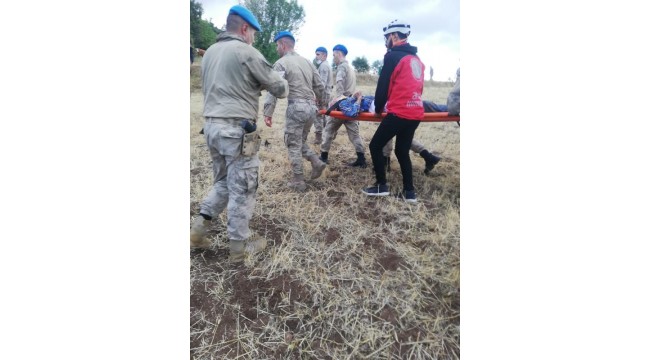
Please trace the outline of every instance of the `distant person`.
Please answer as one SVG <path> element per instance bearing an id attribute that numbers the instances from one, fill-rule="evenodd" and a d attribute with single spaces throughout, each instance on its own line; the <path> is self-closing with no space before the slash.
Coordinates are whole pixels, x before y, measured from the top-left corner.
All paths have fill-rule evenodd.
<path id="1" fill-rule="evenodd" d="M 322 105 L 327 106 L 331 99 L 332 81 L 331 68 L 327 60 L 328 53 L 326 47 L 318 47 L 315 52 L 315 57 L 313 61 L 317 69 L 325 89 L 325 96 L 326 102 Z M 320 145 L 322 142 L 322 135 L 323 129 L 327 121 L 328 117 L 325 115 L 318 114 L 314 122 L 314 131 L 315 137 L 313 143 Z"/>
<path id="2" fill-rule="evenodd" d="M 325 102 L 325 89 L 318 72 L 312 63 L 294 51 L 295 39 L 290 31 L 281 31 L 275 37 L 276 49 L 280 57 L 273 66 L 274 70 L 280 73 L 288 82 L 289 87 L 288 102 L 284 131 L 284 140 L 288 150 L 288 155 L 292 172 L 292 177 L 287 186 L 293 190 L 304 191 L 306 186 L 303 170 L 303 158 L 309 160 L 312 166 L 311 179 L 319 178 L 326 166 L 305 142 L 318 112 L 316 97 L 319 105 Z M 264 120 L 267 126 L 272 127 L 272 118 L 276 103 L 276 97 L 269 93 L 266 97 L 264 104 Z"/>
<path id="3" fill-rule="evenodd" d="M 252 252 L 263 249 L 266 245 L 264 239 L 251 241 L 249 225 L 256 201 L 259 160 L 257 153 L 260 142 L 259 135 L 255 132 L 260 92 L 265 90 L 277 97 L 284 98 L 288 95 L 288 84 L 270 65 L 259 51 L 252 47 L 256 31 L 262 31 L 258 21 L 250 11 L 243 6 L 235 5 L 229 11 L 226 23 L 226 31 L 218 35 L 216 42 L 205 53 L 202 64 L 202 89 L 204 97 L 205 137 L 213 164 L 213 186 L 201 204 L 199 214 L 192 223 L 190 234 L 191 247 L 210 247 L 210 242 L 206 237 L 207 228 L 213 219 L 227 208 L 227 230 L 231 261 L 242 261 L 245 255 L 245 248 Z"/>
<path id="4" fill-rule="evenodd" d="M 348 166 L 365 168 L 367 165 L 364 154 L 364 146 L 359 133 L 359 122 L 355 120 L 344 120 L 333 118 L 329 118 L 324 129 L 324 138 L 321 147 L 321 154 L 320 158 L 323 162 L 328 163 L 328 154 L 332 143 L 335 139 L 339 129 L 343 124 L 346 129 L 349 141 L 353 144 L 358 158 L 355 162 L 348 164 Z M 354 71 L 346 59 L 348 51 L 346 47 L 340 43 L 333 47 L 333 60 L 337 67 L 335 79 L 335 98 L 342 97 L 349 97 L 355 92 L 356 84 L 356 76 Z"/>
<path id="5" fill-rule="evenodd" d="M 192 65 L 194 60 L 195 54 L 195 50 L 193 46 L 191 44 L 190 49 L 190 57 L 191 63 Z"/>
<path id="6" fill-rule="evenodd" d="M 424 65 L 417 56 L 417 48 L 408 44 L 408 37 L 411 33 L 410 25 L 395 19 L 389 23 L 384 29 L 385 44 L 388 50 L 384 57 L 384 65 L 380 74 L 375 94 L 375 113 L 377 117 L 382 117 L 382 109 L 386 109 L 387 114 L 380 123 L 369 145 L 376 179 L 375 185 L 362 189 L 362 192 L 368 196 L 390 196 L 389 188 L 386 178 L 386 162 L 382 152 L 383 147 L 394 137 L 396 137 L 395 154 L 400 165 L 403 181 L 403 191 L 397 196 L 410 203 L 416 203 L 417 199 L 412 176 L 412 166 L 409 155 L 409 150 L 415 132 L 424 116 L 424 107 L 421 99 L 424 85 Z"/>

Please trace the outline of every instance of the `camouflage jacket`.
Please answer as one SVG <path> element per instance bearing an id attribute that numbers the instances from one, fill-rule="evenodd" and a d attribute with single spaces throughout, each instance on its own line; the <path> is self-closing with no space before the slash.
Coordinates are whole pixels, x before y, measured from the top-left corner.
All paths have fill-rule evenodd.
<path id="1" fill-rule="evenodd" d="M 347 97 L 351 96 L 355 92 L 356 84 L 356 76 L 354 71 L 346 59 L 342 63 L 338 64 L 336 72 L 335 89 L 335 99 L 342 95 Z"/>
<path id="2" fill-rule="evenodd" d="M 289 89 L 288 100 L 303 100 L 314 101 L 315 104 L 328 102 L 324 99 L 325 91 L 324 86 L 316 69 L 312 62 L 296 53 L 295 50 L 287 53 L 283 56 L 273 65 L 273 69 L 283 76 L 288 82 Z M 269 92 L 265 98 L 264 107 L 264 116 L 272 117 L 275 109 L 276 101 L 277 97 Z"/>
<path id="3" fill-rule="evenodd" d="M 232 33 L 224 32 L 217 37 L 217 42 L 207 49 L 202 61 L 202 89 L 204 97 L 204 109 L 203 113 L 205 117 L 228 118 L 239 118 L 256 120 L 259 107 L 259 99 L 262 90 L 267 90 L 282 99 L 288 95 L 288 84 L 272 67 L 258 50 L 247 44 L 241 36 Z"/>
<path id="4" fill-rule="evenodd" d="M 325 88 L 326 96 L 329 101 L 333 85 L 332 84 L 332 69 L 326 59 L 318 67 L 318 71 L 321 79 Z"/>
<path id="5" fill-rule="evenodd" d="M 460 115 L 460 69 L 457 69 L 456 77 L 456 81 L 451 91 L 448 96 L 447 101 L 447 106 L 449 115 Z"/>

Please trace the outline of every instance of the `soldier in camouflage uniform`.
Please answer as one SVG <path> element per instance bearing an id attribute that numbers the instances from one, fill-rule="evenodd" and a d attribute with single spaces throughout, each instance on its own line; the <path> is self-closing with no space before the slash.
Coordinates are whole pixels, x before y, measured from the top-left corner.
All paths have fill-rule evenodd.
<path id="1" fill-rule="evenodd" d="M 460 116 L 460 70 L 458 67 L 456 74 L 456 81 L 447 99 L 447 103 L 448 111 L 449 115 L 456 116 Z"/>
<path id="2" fill-rule="evenodd" d="M 227 208 L 228 216 L 227 231 L 229 240 L 231 261 L 240 261 L 244 259 L 245 248 L 254 251 L 263 249 L 266 245 L 264 240 L 250 241 L 251 234 L 249 224 L 255 206 L 258 183 L 259 158 L 256 152 L 243 151 L 245 129 L 241 126 L 248 121 L 252 127 L 257 117 L 260 91 L 265 89 L 276 96 L 283 98 L 288 95 L 288 84 L 279 74 L 275 72 L 259 51 L 251 46 L 256 31 L 260 31 L 260 26 L 256 18 L 243 6 L 236 5 L 231 8 L 227 18 L 226 31 L 219 35 L 215 44 L 206 51 L 202 63 L 202 89 L 204 97 L 205 137 L 213 163 L 213 178 L 214 184 L 200 206 L 200 214 L 193 221 L 190 233 L 191 247 L 210 247 L 210 241 L 205 238 L 206 230 L 212 219 Z M 251 138 L 260 138 L 255 132 Z"/>
<path id="3" fill-rule="evenodd" d="M 326 166 L 310 148 L 306 143 L 307 137 L 318 112 L 316 98 L 319 104 L 325 104 L 325 90 L 319 74 L 313 64 L 307 59 L 294 52 L 295 39 L 289 31 L 281 31 L 274 38 L 280 58 L 273 66 L 289 83 L 289 91 L 284 134 L 284 140 L 288 150 L 288 155 L 292 170 L 292 177 L 287 186 L 295 190 L 304 191 L 306 187 L 303 171 L 303 158 L 309 160 L 312 166 L 311 179 L 316 179 L 321 175 Z M 276 98 L 272 93 L 268 93 L 264 103 L 264 120 L 267 126 L 272 126 L 272 118 L 276 103 Z"/>
<path id="4" fill-rule="evenodd" d="M 448 96 L 447 101 L 447 108 L 436 106 L 436 104 L 430 103 L 433 105 L 440 108 L 439 110 L 447 110 L 449 114 L 455 116 L 460 115 L 460 88 L 459 90 L 460 82 L 460 70 L 457 69 L 456 77 L 457 76 L 455 84 Z M 442 159 L 432 154 L 425 148 L 423 144 L 414 139 L 413 138 L 411 145 L 410 150 L 419 154 L 425 159 L 425 168 L 424 173 L 428 175 L 436 164 Z M 393 148 L 393 141 L 391 139 L 382 150 L 386 161 L 387 167 L 389 170 L 390 154 Z M 425 101 L 425 110 L 427 105 Z"/>
<path id="5" fill-rule="evenodd" d="M 424 172 L 427 176 L 431 172 L 434 167 L 442 158 L 436 156 L 432 154 L 427 150 L 423 144 L 415 139 L 413 139 L 411 143 L 410 150 L 420 155 L 425 161 L 425 167 Z M 390 155 L 393 150 L 393 139 L 391 139 L 384 147 L 382 150 L 386 163 L 386 171 L 390 171 Z"/>
<path id="6" fill-rule="evenodd" d="M 363 96 L 362 91 L 357 91 L 350 97 L 341 101 L 338 106 L 339 110 L 349 117 L 356 117 L 361 112 L 374 112 L 374 96 Z M 434 167 L 441 159 L 428 151 L 423 144 L 413 138 L 410 149 L 425 159 L 425 168 L 424 173 L 428 175 Z M 386 163 L 386 171 L 390 171 L 390 155 L 393 150 L 393 139 L 391 138 L 382 150 Z M 424 107 L 426 112 L 432 112 L 447 111 L 446 105 L 438 105 L 430 101 L 423 101 Z"/>
<path id="7" fill-rule="evenodd" d="M 329 117 L 325 126 L 323 142 L 321 146 L 321 160 L 328 163 L 328 155 L 332 142 L 336 138 L 338 129 L 343 125 L 346 127 L 348 138 L 355 148 L 357 159 L 355 162 L 348 164 L 349 166 L 365 168 L 367 165 L 364 154 L 364 146 L 359 134 L 359 122 L 355 120 L 345 120 Z M 333 49 L 333 54 L 334 62 L 337 66 L 335 85 L 335 99 L 352 96 L 355 92 L 356 82 L 356 76 L 354 71 L 345 58 L 348 52 L 345 46 L 338 44 Z"/>
<path id="8" fill-rule="evenodd" d="M 332 83 L 331 68 L 327 60 L 328 53 L 325 47 L 318 47 L 315 52 L 315 59 L 313 60 L 325 88 L 325 102 L 323 107 L 324 109 L 331 99 L 330 94 L 331 96 Z M 323 129 L 329 117 L 325 115 L 318 114 L 314 122 L 314 131 L 315 137 L 313 143 L 320 145 L 322 142 L 322 135 Z"/>

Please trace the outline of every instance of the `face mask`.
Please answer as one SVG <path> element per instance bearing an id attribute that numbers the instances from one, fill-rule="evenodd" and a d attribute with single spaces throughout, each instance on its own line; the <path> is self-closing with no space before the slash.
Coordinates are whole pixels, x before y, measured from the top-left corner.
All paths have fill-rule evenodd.
<path id="1" fill-rule="evenodd" d="M 322 62 L 322 60 L 318 59 L 316 59 L 315 62 L 320 65 Z"/>

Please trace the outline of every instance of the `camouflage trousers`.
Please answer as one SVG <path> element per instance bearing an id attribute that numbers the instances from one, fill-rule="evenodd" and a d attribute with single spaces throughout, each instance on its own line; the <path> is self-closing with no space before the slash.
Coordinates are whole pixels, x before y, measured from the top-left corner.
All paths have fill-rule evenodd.
<path id="1" fill-rule="evenodd" d="M 220 214 L 227 207 L 228 222 L 227 227 L 229 241 L 247 240 L 250 236 L 249 222 L 252 216 L 256 200 L 256 193 L 258 186 L 258 177 L 259 159 L 257 154 L 250 156 L 241 156 L 241 149 L 244 130 L 239 124 L 240 119 L 206 118 L 204 129 L 205 138 L 213 163 L 213 186 L 201 204 L 201 213 L 214 217 Z"/>
<path id="2" fill-rule="evenodd" d="M 329 116 L 318 114 L 315 119 L 314 122 L 314 133 L 317 134 L 322 134 L 324 127 L 327 122 L 327 119 L 329 119 Z"/>
<path id="3" fill-rule="evenodd" d="M 321 145 L 321 152 L 329 152 L 332 143 L 335 139 L 338 131 L 341 126 L 344 125 L 346 129 L 349 141 L 353 144 L 357 153 L 364 153 L 364 146 L 359 134 L 359 122 L 355 120 L 343 120 L 331 117 L 329 116 L 323 132 L 323 142 Z"/>
<path id="4" fill-rule="evenodd" d="M 306 140 L 317 114 L 317 108 L 314 103 L 306 101 L 295 101 L 288 104 L 284 132 L 284 142 L 288 149 L 288 156 L 293 175 L 303 175 L 303 158 L 307 158 L 318 155 L 306 145 Z"/>
<path id="5" fill-rule="evenodd" d="M 318 114 L 317 115 L 314 121 L 314 133 L 317 134 L 322 134 L 324 128 L 326 123 L 328 118 L 329 120 L 329 116 Z M 330 102 L 330 98 L 329 94 L 328 94 L 325 99 L 326 100 L 325 104 L 327 104 Z"/>
<path id="6" fill-rule="evenodd" d="M 410 148 L 410 150 L 418 154 L 424 150 L 426 150 L 425 145 L 414 139 L 413 138 Z M 390 157 L 391 152 L 392 152 L 394 147 L 393 144 L 393 138 L 391 138 L 382 150 L 383 155 L 386 157 Z"/>

